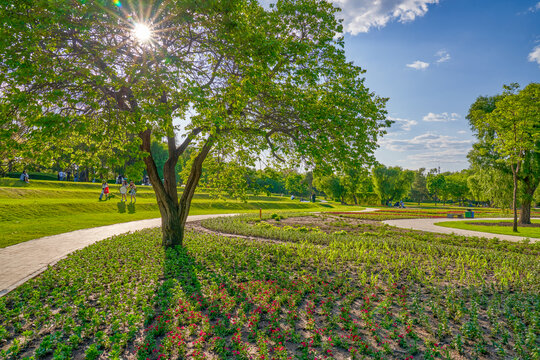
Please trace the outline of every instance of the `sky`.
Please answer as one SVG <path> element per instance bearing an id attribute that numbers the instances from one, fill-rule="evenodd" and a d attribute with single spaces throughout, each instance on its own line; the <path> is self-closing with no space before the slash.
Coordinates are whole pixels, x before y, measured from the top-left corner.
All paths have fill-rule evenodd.
<path id="1" fill-rule="evenodd" d="M 379 96 L 390 98 L 387 104 L 388 117 L 395 121 L 388 133 L 379 142 L 380 147 L 376 152 L 377 160 L 383 164 L 411 169 L 440 167 L 441 171 L 457 171 L 468 167 L 467 154 L 475 140 L 465 117 L 470 106 L 478 96 L 489 96 L 501 93 L 504 84 L 517 82 L 523 87 L 532 82 L 540 82 L 540 1 L 534 0 L 331 0 L 340 8 L 345 32 L 345 49 L 348 59 L 366 70 L 366 85 Z"/>

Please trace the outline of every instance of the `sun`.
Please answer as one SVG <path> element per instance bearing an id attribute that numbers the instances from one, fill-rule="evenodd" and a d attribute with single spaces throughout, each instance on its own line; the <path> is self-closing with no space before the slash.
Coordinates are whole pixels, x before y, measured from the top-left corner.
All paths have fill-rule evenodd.
<path id="1" fill-rule="evenodd" d="M 135 23 L 134 26 L 133 31 L 134 35 L 139 42 L 146 42 L 150 40 L 152 36 L 152 32 L 150 28 L 147 24 L 141 23 Z"/>

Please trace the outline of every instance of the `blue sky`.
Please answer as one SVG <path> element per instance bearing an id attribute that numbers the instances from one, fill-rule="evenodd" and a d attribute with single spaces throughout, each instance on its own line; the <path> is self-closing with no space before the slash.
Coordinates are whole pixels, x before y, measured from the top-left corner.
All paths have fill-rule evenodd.
<path id="1" fill-rule="evenodd" d="M 349 59 L 366 70 L 366 85 L 381 96 L 390 98 L 387 108 L 390 118 L 397 120 L 387 135 L 379 142 L 380 148 L 376 153 L 378 161 L 386 165 L 398 165 L 410 169 L 440 167 L 442 171 L 454 171 L 469 167 L 466 155 L 475 140 L 465 118 L 471 104 L 481 95 L 494 95 L 501 92 L 503 84 L 517 82 L 524 86 L 531 82 L 540 82 L 540 1 L 519 0 L 333 0 L 334 4 L 343 9 L 341 15 L 344 19 L 346 52 Z"/>

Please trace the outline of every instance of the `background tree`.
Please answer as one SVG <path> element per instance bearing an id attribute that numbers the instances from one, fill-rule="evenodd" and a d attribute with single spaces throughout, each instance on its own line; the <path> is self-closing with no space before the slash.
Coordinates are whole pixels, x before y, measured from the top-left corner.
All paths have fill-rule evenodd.
<path id="1" fill-rule="evenodd" d="M 304 181 L 304 177 L 303 175 L 293 171 L 291 171 L 287 176 L 285 180 L 285 188 L 288 193 L 292 195 L 298 196 L 302 196 L 307 194 L 308 190 L 308 184 Z"/>
<path id="2" fill-rule="evenodd" d="M 502 208 L 504 210 L 510 208 L 512 203 L 512 175 L 508 172 L 503 171 L 497 168 L 483 167 L 474 165 L 471 169 L 470 174 L 467 180 L 468 187 L 471 195 L 475 201 L 484 202 L 488 203 L 489 206 L 494 206 Z"/>
<path id="3" fill-rule="evenodd" d="M 499 162 L 506 164 L 511 170 L 513 178 L 513 199 L 512 206 L 514 214 L 513 232 L 517 232 L 517 210 L 518 178 L 524 161 L 530 153 L 535 151 L 537 144 L 540 140 L 540 126 L 538 120 L 540 116 L 540 84 L 533 83 L 517 93 L 517 85 L 505 86 L 505 96 L 495 103 L 495 109 L 476 122 L 478 128 L 493 134 L 491 141 L 493 148 L 500 156 Z"/>
<path id="4" fill-rule="evenodd" d="M 273 193 L 276 194 L 282 194 L 286 192 L 285 187 L 284 175 L 280 172 L 272 168 L 268 167 L 263 170 L 257 170 L 257 180 L 258 186 L 264 189 L 269 194 Z"/>
<path id="5" fill-rule="evenodd" d="M 419 204 L 424 201 L 429 197 L 429 193 L 427 189 L 427 185 L 425 173 L 425 168 L 421 168 L 415 171 L 415 176 L 408 196 L 411 200 L 415 201 Z"/>
<path id="6" fill-rule="evenodd" d="M 343 186 L 345 191 L 345 196 L 350 199 L 355 205 L 359 205 L 359 199 L 362 199 L 369 190 L 373 191 L 371 181 L 369 177 L 369 173 L 367 169 L 359 167 L 360 168 L 348 168 L 343 170 L 340 178 L 340 182 Z"/>
<path id="7" fill-rule="evenodd" d="M 121 152 L 142 158 L 154 189 L 162 220 L 163 246 L 182 244 L 185 223 L 193 196 L 201 176 L 204 161 L 215 148 L 241 151 L 254 159 L 265 150 L 281 160 L 294 159 L 333 167 L 339 163 L 368 164 L 374 161 L 373 154 L 378 138 L 391 123 L 385 119 L 384 100 L 375 96 L 364 85 L 363 70 L 347 61 L 343 48 L 342 27 L 334 16 L 337 10 L 327 1 L 297 0 L 278 1 L 274 7 L 266 9 L 253 0 L 179 1 L 152 0 L 144 3 L 59 0 L 52 6 L 49 0 L 23 0 L 0 4 L 0 71 L 3 96 L 0 100 L 0 118 L 3 124 L 10 121 L 7 114 L 15 112 L 30 131 L 33 149 L 41 148 L 43 157 L 50 156 L 50 145 L 65 134 L 76 131 L 82 134 L 92 125 L 95 129 L 95 143 L 102 145 L 113 141 Z M 194 149 L 189 174 L 183 191 L 179 197 L 176 179 L 176 167 L 179 158 L 189 147 Z M 151 153 L 151 140 L 163 137 L 167 139 L 168 158 L 163 167 L 163 182 Z M 181 138 L 177 138 L 173 121 L 176 117 L 185 120 Z M 146 26 L 145 36 L 134 30 Z"/>
<path id="8" fill-rule="evenodd" d="M 426 179 L 426 185 L 428 190 L 431 195 L 435 199 L 436 203 L 440 200 L 442 195 L 445 190 L 446 184 L 445 176 L 443 174 L 439 174 L 429 173 Z"/>
<path id="9" fill-rule="evenodd" d="M 458 202 L 462 206 L 464 200 L 467 196 L 469 194 L 469 190 L 467 180 L 467 174 L 466 170 L 461 172 L 457 172 L 445 174 L 445 187 L 443 193 L 445 193 L 446 198 Z"/>
<path id="10" fill-rule="evenodd" d="M 333 200 L 338 201 L 342 204 L 345 204 L 346 202 L 347 189 L 342 182 L 339 176 L 333 173 L 326 174 L 318 172 L 315 172 L 314 181 L 314 185 L 318 190 L 323 192 Z"/>
<path id="11" fill-rule="evenodd" d="M 392 202 L 395 201 L 402 200 L 409 192 L 415 176 L 414 172 L 410 170 L 404 170 L 400 167 L 387 167 L 383 165 L 379 165 L 374 167 L 372 171 L 372 179 L 375 191 L 378 195 L 382 204 L 387 204 L 388 201 Z"/>

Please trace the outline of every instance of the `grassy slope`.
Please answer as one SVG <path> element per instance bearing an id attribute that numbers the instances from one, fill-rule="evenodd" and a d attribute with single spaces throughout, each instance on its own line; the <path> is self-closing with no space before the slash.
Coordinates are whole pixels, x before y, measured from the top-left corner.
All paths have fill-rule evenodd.
<path id="1" fill-rule="evenodd" d="M 36 238 L 80 229 L 138 220 L 160 217 L 153 191 L 151 187 L 138 186 L 137 203 L 132 205 L 120 202 L 119 185 L 110 185 L 111 193 L 115 196 L 107 201 L 99 201 L 100 184 L 47 181 L 32 181 L 28 184 L 12 179 L 0 179 L 0 248 Z M 311 211 L 337 210 L 345 208 L 334 203 L 318 203 L 314 204 L 301 202 L 284 197 L 251 196 L 247 202 L 228 200 L 213 199 L 207 194 L 196 194 L 190 211 L 191 215 L 215 213 L 239 213 L 252 212 L 261 209 L 269 211 L 280 210 Z"/>
<path id="2" fill-rule="evenodd" d="M 536 228 L 518 227 L 518 233 L 514 233 L 512 230 L 512 227 L 492 226 L 478 225 L 472 225 L 469 223 L 473 223 L 476 221 L 452 221 L 450 222 L 444 222 L 436 223 L 435 225 L 451 228 L 462 229 L 466 230 L 488 232 L 488 233 L 510 235 L 533 238 L 540 238 L 540 228 Z M 501 221 L 493 221 L 479 220 L 478 222 L 488 222 L 492 223 L 499 222 Z M 540 223 L 540 220 L 533 220 L 532 223 Z"/>

